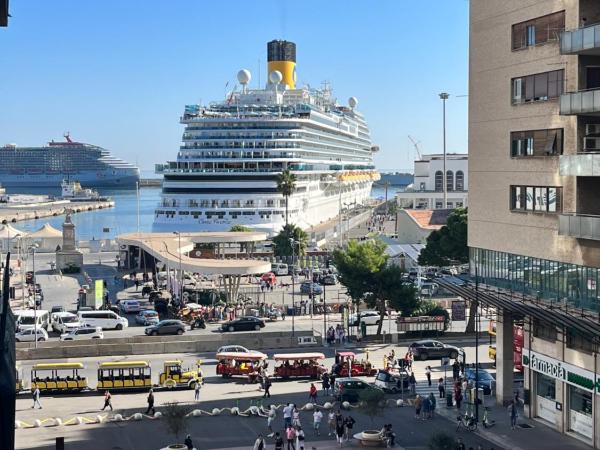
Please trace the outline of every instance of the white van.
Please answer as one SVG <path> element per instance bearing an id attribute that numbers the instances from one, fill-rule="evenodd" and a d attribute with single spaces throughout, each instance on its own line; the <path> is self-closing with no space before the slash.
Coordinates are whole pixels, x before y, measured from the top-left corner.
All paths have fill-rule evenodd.
<path id="1" fill-rule="evenodd" d="M 271 266 L 271 271 L 277 275 L 278 276 L 283 276 L 288 275 L 288 265 L 283 263 L 272 263 Z"/>
<path id="2" fill-rule="evenodd" d="M 116 314 L 115 312 L 107 310 L 95 310 L 90 311 L 79 311 L 78 315 L 82 326 L 100 327 L 103 329 L 115 329 L 120 330 L 128 327 L 128 323 L 127 319 Z"/>
<path id="3" fill-rule="evenodd" d="M 47 330 L 49 325 L 49 312 L 46 310 L 39 310 L 35 311 L 32 309 L 25 310 L 16 310 L 12 312 L 15 316 L 15 321 L 17 329 L 21 331 L 37 328 L 43 328 Z"/>
<path id="4" fill-rule="evenodd" d="M 57 312 L 50 315 L 50 325 L 53 331 L 60 333 L 60 334 L 67 333 L 80 327 L 82 327 L 78 316 L 72 313 L 68 312 Z"/>

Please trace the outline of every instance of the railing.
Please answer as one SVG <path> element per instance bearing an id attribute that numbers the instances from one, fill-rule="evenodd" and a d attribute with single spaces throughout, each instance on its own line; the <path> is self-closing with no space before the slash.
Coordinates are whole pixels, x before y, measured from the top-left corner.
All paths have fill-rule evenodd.
<path id="1" fill-rule="evenodd" d="M 600 216 L 575 213 L 572 212 L 559 215 L 559 235 L 569 236 L 574 238 L 583 239 L 600 240 Z"/>
<path id="2" fill-rule="evenodd" d="M 583 114 L 587 113 L 600 112 L 600 89 L 592 89 L 590 90 L 582 90 L 577 92 L 565 93 L 560 96 L 560 114 L 564 115 Z"/>
<path id="3" fill-rule="evenodd" d="M 566 155 L 561 155 L 559 161 L 559 172 L 561 176 L 600 176 L 600 152 L 596 151 L 583 151 L 576 154 Z"/>
<path id="4" fill-rule="evenodd" d="M 560 36 L 560 49 L 562 54 L 567 54 L 574 53 L 595 48 L 600 48 L 600 24 L 597 24 L 569 31 L 562 32 Z"/>

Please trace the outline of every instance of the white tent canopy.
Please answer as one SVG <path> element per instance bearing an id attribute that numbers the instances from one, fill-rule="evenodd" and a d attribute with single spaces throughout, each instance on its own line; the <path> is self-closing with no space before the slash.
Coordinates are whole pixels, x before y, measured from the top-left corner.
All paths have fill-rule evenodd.
<path id="1" fill-rule="evenodd" d="M 24 237 L 28 234 L 24 231 L 22 231 L 15 228 L 11 225 L 10 224 L 6 224 L 1 226 L 0 231 L 0 239 L 13 239 L 17 236 Z"/>
<path id="2" fill-rule="evenodd" d="M 57 229 L 53 227 L 48 223 L 45 223 L 40 229 L 27 235 L 27 237 L 32 239 L 55 238 L 62 238 L 62 232 Z"/>

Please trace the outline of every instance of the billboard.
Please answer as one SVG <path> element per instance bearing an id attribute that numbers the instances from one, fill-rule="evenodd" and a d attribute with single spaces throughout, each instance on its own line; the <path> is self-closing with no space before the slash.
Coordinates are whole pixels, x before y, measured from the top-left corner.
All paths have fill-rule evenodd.
<path id="1" fill-rule="evenodd" d="M 94 309 L 100 309 L 103 303 L 104 289 L 104 281 L 102 280 L 95 280 L 95 294 Z"/>

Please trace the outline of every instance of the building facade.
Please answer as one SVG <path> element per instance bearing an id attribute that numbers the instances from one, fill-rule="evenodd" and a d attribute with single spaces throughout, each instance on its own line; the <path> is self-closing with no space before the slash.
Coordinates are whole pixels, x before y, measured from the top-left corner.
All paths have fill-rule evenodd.
<path id="1" fill-rule="evenodd" d="M 426 209 L 451 209 L 467 206 L 468 176 L 468 155 L 451 153 L 446 155 L 447 206 L 443 205 L 443 173 L 444 167 L 443 154 L 424 155 L 421 159 L 414 161 L 414 182 L 403 192 L 397 192 L 398 205 L 403 208 Z"/>
<path id="2" fill-rule="evenodd" d="M 471 270 L 488 283 L 536 298 L 544 305 L 559 307 L 566 311 L 577 308 L 582 317 L 600 312 L 599 268 L 600 264 L 600 1 L 590 0 L 473 0 L 470 11 L 469 115 L 469 163 L 470 193 L 468 242 L 471 254 Z M 526 346 L 523 350 L 527 399 L 526 414 L 600 449 L 600 396 L 597 360 L 597 337 L 575 332 L 563 323 L 549 323 L 525 317 Z"/>

